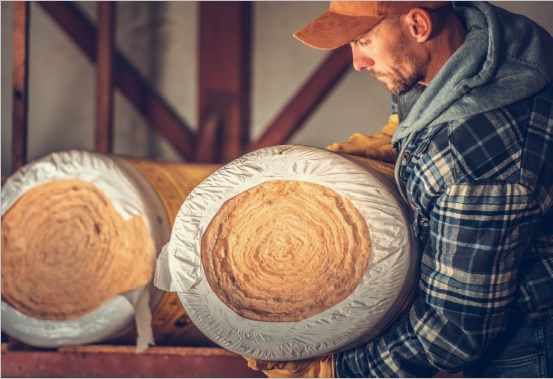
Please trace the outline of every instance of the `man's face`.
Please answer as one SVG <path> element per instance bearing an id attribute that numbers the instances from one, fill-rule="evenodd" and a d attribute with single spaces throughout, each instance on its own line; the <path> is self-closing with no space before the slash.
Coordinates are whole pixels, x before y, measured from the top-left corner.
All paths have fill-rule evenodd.
<path id="1" fill-rule="evenodd" d="M 350 43 L 352 50 L 354 68 L 359 71 L 366 69 L 374 77 L 385 85 L 390 92 L 396 95 L 404 94 L 416 85 L 418 81 L 422 79 L 420 72 L 421 61 L 417 57 L 414 48 L 399 19 L 385 19 L 368 31 L 364 33 Z"/>

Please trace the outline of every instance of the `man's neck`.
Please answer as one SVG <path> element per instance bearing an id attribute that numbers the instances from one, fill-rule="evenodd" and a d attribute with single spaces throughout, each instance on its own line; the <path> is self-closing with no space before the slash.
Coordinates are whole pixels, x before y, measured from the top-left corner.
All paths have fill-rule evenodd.
<path id="1" fill-rule="evenodd" d="M 442 27 L 440 32 L 437 33 L 435 37 L 428 41 L 429 45 L 428 46 L 430 59 L 427 67 L 426 74 L 423 79 L 419 83 L 427 86 L 454 53 L 463 43 L 467 33 L 464 26 L 457 17 L 451 17 L 451 20 L 444 20 L 446 26 Z"/>

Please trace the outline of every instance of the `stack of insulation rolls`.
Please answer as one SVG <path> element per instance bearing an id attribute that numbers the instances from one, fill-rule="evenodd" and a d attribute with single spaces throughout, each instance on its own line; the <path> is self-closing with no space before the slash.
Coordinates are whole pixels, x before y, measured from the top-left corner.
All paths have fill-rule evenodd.
<path id="1" fill-rule="evenodd" d="M 219 345 L 240 355 L 269 360 L 297 360 L 348 349 L 365 343 L 379 334 L 404 311 L 412 298 L 417 277 L 418 244 L 412 234 L 408 211 L 395 184 L 392 165 L 340 154 L 313 147 L 294 145 L 278 145 L 248 153 L 216 170 L 190 192 L 177 214 L 169 242 L 163 248 L 157 259 L 154 282 L 158 288 L 177 294 L 191 320 L 202 333 Z"/>
<path id="2" fill-rule="evenodd" d="M 191 322 L 176 295 L 158 290 L 152 283 L 157 253 L 168 240 L 176 213 L 191 190 L 220 166 L 141 160 L 74 150 L 54 153 L 26 165 L 7 178 L 2 187 L 2 265 L 1 272 L 2 300 L 1 307 L 2 331 L 12 338 L 32 346 L 49 347 L 110 341 L 135 344 L 140 352 L 151 343 L 193 346 L 214 345 Z"/>

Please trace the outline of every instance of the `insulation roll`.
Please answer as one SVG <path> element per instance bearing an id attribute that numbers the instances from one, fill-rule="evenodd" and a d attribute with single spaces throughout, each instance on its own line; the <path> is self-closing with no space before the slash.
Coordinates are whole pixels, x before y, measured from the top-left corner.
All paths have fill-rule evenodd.
<path id="1" fill-rule="evenodd" d="M 298 360 L 351 348 L 371 340 L 402 312 L 409 301 L 417 275 L 418 245 L 411 232 L 408 212 L 394 183 L 392 166 L 378 162 L 339 154 L 318 148 L 294 145 L 281 145 L 258 150 L 243 156 L 218 169 L 191 191 L 177 214 L 169 243 L 165 245 L 156 262 L 155 285 L 164 290 L 176 292 L 193 323 L 218 345 L 242 355 L 269 360 Z"/>
<path id="2" fill-rule="evenodd" d="M 32 346 L 45 347 L 118 340 L 133 343 L 138 333 L 138 346 L 141 351 L 154 341 L 159 344 L 170 341 L 186 345 L 210 345 L 210 341 L 194 327 L 175 294 L 161 292 L 153 286 L 152 279 L 157 253 L 168 240 L 175 216 L 183 201 L 192 189 L 220 166 L 147 161 L 83 151 L 68 151 L 51 154 L 28 164 L 10 176 L 2 186 L 2 330 L 11 337 Z"/>

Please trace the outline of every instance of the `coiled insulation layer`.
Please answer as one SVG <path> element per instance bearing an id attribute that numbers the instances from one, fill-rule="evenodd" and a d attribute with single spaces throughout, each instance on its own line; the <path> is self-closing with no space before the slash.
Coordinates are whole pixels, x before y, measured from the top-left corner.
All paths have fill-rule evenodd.
<path id="1" fill-rule="evenodd" d="M 307 146 L 281 145 L 258 150 L 233 161 L 213 173 L 189 194 L 177 215 L 169 243 L 163 248 L 156 265 L 155 286 L 178 294 L 190 318 L 203 333 L 221 346 L 240 354 L 266 360 L 289 360 L 302 359 L 357 346 L 379 334 L 404 308 L 416 277 L 417 246 L 410 229 L 408 213 L 394 184 L 392 167 L 377 162 L 355 158 Z"/>
<path id="2" fill-rule="evenodd" d="M 143 349 L 154 340 L 158 343 L 169 341 L 185 345 L 200 345 L 209 341 L 191 323 L 176 296 L 157 290 L 151 282 L 157 252 L 167 242 L 176 213 L 188 193 L 219 166 L 147 161 L 80 151 L 70 151 L 51 154 L 26 165 L 8 178 L 2 188 L 2 330 L 12 337 L 33 346 L 46 347 L 97 342 L 120 338 L 133 344 L 138 333 L 138 348 Z"/>

